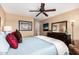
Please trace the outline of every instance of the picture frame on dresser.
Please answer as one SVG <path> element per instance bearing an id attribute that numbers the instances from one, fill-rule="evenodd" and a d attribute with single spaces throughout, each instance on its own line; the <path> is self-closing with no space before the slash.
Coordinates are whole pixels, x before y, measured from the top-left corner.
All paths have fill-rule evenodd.
<path id="1" fill-rule="evenodd" d="M 19 20 L 19 30 L 22 31 L 32 31 L 32 22 L 30 21 Z"/>

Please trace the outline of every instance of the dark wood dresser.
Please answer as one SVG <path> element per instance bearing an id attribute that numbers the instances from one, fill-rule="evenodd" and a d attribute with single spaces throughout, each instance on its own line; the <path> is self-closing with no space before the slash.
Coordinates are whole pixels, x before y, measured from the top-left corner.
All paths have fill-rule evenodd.
<path id="1" fill-rule="evenodd" d="M 71 44 L 71 36 L 66 34 L 66 33 L 53 32 L 49 32 L 48 31 L 47 36 L 50 37 L 63 41 L 67 46 L 70 44 Z"/>

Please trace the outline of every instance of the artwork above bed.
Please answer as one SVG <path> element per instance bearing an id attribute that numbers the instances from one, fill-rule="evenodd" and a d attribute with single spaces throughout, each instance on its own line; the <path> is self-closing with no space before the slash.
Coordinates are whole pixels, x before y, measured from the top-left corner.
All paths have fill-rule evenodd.
<path id="1" fill-rule="evenodd" d="M 22 31 L 32 31 L 32 22 L 30 21 L 19 20 L 19 30 Z"/>

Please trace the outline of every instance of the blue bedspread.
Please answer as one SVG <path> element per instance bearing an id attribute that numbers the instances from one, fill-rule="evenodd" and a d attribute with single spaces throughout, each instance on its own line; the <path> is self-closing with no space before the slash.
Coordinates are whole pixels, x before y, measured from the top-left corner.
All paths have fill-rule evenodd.
<path id="1" fill-rule="evenodd" d="M 52 44 L 46 41 L 40 39 L 36 37 L 26 37 L 28 38 L 23 38 L 23 42 L 19 44 L 19 45 L 18 49 L 14 49 L 10 48 L 7 54 L 12 55 L 25 55 L 23 54 L 28 55 L 57 55 L 58 53 L 56 48 L 55 45 Z"/>

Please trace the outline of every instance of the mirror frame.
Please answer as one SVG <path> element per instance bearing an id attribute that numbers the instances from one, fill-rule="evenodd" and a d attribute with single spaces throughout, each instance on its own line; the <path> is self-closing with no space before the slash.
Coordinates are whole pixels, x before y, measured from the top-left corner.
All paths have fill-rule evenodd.
<path id="1" fill-rule="evenodd" d="M 62 23 L 66 23 L 65 30 L 66 28 L 65 33 L 68 33 L 67 28 L 67 21 L 63 21 L 59 22 L 51 23 L 51 30 L 53 33 L 53 25 L 55 24 Z"/>

